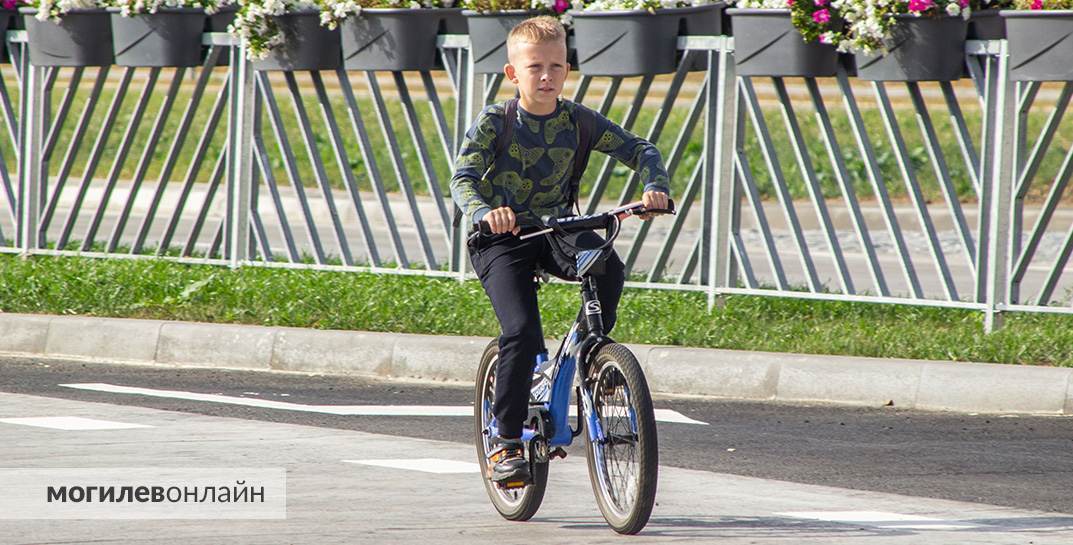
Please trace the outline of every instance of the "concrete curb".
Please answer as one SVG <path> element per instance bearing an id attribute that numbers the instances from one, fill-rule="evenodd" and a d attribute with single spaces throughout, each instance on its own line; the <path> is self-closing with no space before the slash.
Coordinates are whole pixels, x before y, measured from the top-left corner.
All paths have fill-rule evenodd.
<path id="1" fill-rule="evenodd" d="M 395 378 L 412 378 L 470 383 L 489 338 L 420 335 L 86 317 L 0 314 L 0 354 L 174 366 L 288 371 Z M 641 363 L 654 393 L 709 396 L 736 399 L 896 407 L 959 412 L 1062 415 L 1073 414 L 1073 369 L 1008 365 L 770 353 L 629 344 Z"/>

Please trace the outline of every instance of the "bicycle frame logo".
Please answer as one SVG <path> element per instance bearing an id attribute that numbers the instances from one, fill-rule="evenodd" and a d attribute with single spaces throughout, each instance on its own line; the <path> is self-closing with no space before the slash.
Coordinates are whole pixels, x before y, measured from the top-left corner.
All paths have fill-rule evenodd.
<path id="1" fill-rule="evenodd" d="M 601 314 L 602 312 L 600 301 L 596 299 L 592 299 L 594 300 L 587 301 L 585 305 L 585 311 L 586 315 L 592 315 Z"/>

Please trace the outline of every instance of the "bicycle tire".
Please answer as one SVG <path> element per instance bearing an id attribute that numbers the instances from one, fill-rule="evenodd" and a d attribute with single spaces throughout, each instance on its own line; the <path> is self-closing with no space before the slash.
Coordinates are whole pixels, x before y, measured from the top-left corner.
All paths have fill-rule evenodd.
<path id="1" fill-rule="evenodd" d="M 605 520 L 614 531 L 621 534 L 635 534 L 641 531 L 649 520 L 654 503 L 658 481 L 658 440 L 651 396 L 642 370 L 635 356 L 623 345 L 613 343 L 601 347 L 593 357 L 585 386 L 592 397 L 592 406 L 605 437 L 603 441 L 592 441 L 588 433 L 584 434 L 590 482 L 600 510 Z M 628 466 L 628 462 L 619 463 L 619 454 L 624 461 L 628 458 L 634 461 L 633 476 L 613 475 Z"/>
<path id="2" fill-rule="evenodd" d="M 495 369 L 498 362 L 498 340 L 493 340 L 486 348 L 482 356 L 477 375 L 474 402 L 475 444 L 482 478 L 487 493 L 494 507 L 504 519 L 515 521 L 526 521 L 535 515 L 541 505 L 546 488 L 548 476 L 548 462 L 532 464 L 532 483 L 524 488 L 509 491 L 500 489 L 487 477 L 489 473 L 487 457 L 490 451 L 490 438 L 484 433 L 487 423 L 491 417 L 490 413 L 494 394 Z"/>

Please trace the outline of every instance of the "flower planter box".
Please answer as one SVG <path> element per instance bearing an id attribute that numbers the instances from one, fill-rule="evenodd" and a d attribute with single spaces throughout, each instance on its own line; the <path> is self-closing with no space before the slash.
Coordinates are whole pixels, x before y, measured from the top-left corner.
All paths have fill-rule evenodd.
<path id="1" fill-rule="evenodd" d="M 731 35 L 730 29 L 731 25 L 730 19 L 727 15 L 727 4 L 721 1 L 689 8 L 677 8 L 689 11 L 684 13 L 680 27 L 682 35 L 693 36 Z"/>
<path id="2" fill-rule="evenodd" d="M 30 62 L 36 66 L 107 66 L 113 64 L 112 37 L 110 14 L 104 9 L 82 9 L 72 10 L 61 17 L 59 22 L 41 21 L 34 17 L 38 10 L 31 8 L 20 8 L 18 12 L 23 13 L 28 35 Z"/>
<path id="3" fill-rule="evenodd" d="M 17 17 L 17 13 L 12 10 L 0 10 L 0 32 L 6 33 L 9 29 L 13 29 L 17 26 L 16 24 L 21 18 Z M 11 63 L 8 53 L 7 42 L 5 38 L 4 40 L 0 40 L 0 62 Z"/>
<path id="4" fill-rule="evenodd" d="M 442 18 L 439 30 L 439 34 L 468 34 L 468 22 L 467 18 L 463 13 L 463 8 L 442 8 L 434 10 L 440 14 Z"/>
<path id="5" fill-rule="evenodd" d="M 731 19 L 727 14 L 727 6 L 725 2 L 716 2 L 711 4 L 696 7 L 699 11 L 683 18 L 679 26 L 681 35 L 690 36 L 696 36 L 731 35 Z M 691 71 L 707 71 L 708 67 L 707 55 L 694 53 L 694 58 L 689 69 Z M 680 61 L 685 52 L 679 50 L 678 55 Z"/>
<path id="6" fill-rule="evenodd" d="M 468 19 L 463 13 L 463 8 L 444 8 L 436 10 L 443 15 L 439 29 L 438 34 L 468 34 Z M 445 68 L 441 55 L 438 51 L 435 55 L 434 70 L 444 70 Z"/>
<path id="7" fill-rule="evenodd" d="M 371 9 L 364 9 L 357 15 L 347 17 L 341 25 L 343 62 L 347 70 L 375 70 L 396 71 L 433 69 L 437 53 L 436 42 L 437 32 L 445 17 L 436 9 Z"/>
<path id="8" fill-rule="evenodd" d="M 676 71 L 678 58 L 677 39 L 691 24 L 686 22 L 697 17 L 697 31 L 707 26 L 707 31 L 721 32 L 721 20 L 715 15 L 722 10 L 721 5 L 696 7 L 663 9 L 652 12 L 642 10 L 626 11 L 571 11 L 574 22 L 579 69 L 583 74 L 595 76 L 633 76 L 668 73 Z"/>
<path id="9" fill-rule="evenodd" d="M 1009 53 L 1010 78 L 1017 81 L 1073 81 L 1073 40 L 1069 39 L 1073 31 L 1073 10 L 1040 10 L 1024 11 L 1013 10 L 1000 12 L 1006 22 Z"/>
<path id="10" fill-rule="evenodd" d="M 188 67 L 201 65 L 201 40 L 207 16 L 202 8 L 161 8 L 155 13 L 135 14 L 129 17 L 122 16 L 118 8 L 108 8 L 111 14 L 112 38 L 116 64 L 123 66 L 144 67 Z"/>
<path id="11" fill-rule="evenodd" d="M 230 25 L 235 19 L 238 8 L 236 5 L 228 5 L 221 8 L 215 13 L 207 17 L 205 23 L 205 32 L 227 33 Z M 216 66 L 228 66 L 230 62 L 229 48 L 224 48 L 217 60 Z M 210 49 L 210 46 L 203 46 L 201 55 L 202 63 L 206 59 Z"/>
<path id="12" fill-rule="evenodd" d="M 507 61 L 507 50 L 506 43 L 509 32 L 515 25 L 529 18 L 540 14 L 533 11 L 514 10 L 484 14 L 466 9 L 463 13 L 467 18 L 468 30 L 471 43 L 470 53 L 474 64 L 474 72 L 480 74 L 501 73 Z"/>
<path id="13" fill-rule="evenodd" d="M 888 52 L 873 54 L 856 54 L 856 62 L 859 78 L 874 81 L 952 81 L 964 76 L 964 47 L 969 23 L 959 16 L 917 17 L 910 15 L 898 15 L 890 37 L 885 43 Z"/>
<path id="14" fill-rule="evenodd" d="M 1005 19 L 1000 16 L 1000 10 L 994 9 L 981 10 L 973 11 L 969 20 L 967 39 L 972 40 L 1000 40 L 1006 38 L 1006 26 Z"/>
<path id="15" fill-rule="evenodd" d="M 205 32 L 228 32 L 228 27 L 235 19 L 238 7 L 234 4 L 225 6 L 219 8 L 216 13 L 208 16 L 205 23 Z"/>
<path id="16" fill-rule="evenodd" d="M 839 63 L 844 70 L 847 76 L 852 77 L 857 77 L 858 73 L 857 72 L 856 57 L 850 53 L 839 52 Z"/>
<path id="17" fill-rule="evenodd" d="M 728 13 L 738 31 L 735 41 L 734 55 L 737 75 L 744 76 L 812 77 L 831 77 L 837 73 L 839 61 L 837 49 L 833 45 L 805 42 L 798 30 L 792 25 L 790 10 L 754 9 L 729 9 Z"/>
<path id="18" fill-rule="evenodd" d="M 321 26 L 319 11 L 311 10 L 289 13 L 274 17 L 283 37 L 283 43 L 269 52 L 268 57 L 253 63 L 254 69 L 263 71 L 274 70 L 294 71 L 299 70 L 335 70 L 341 65 L 341 35 L 338 29 L 334 30 Z"/>

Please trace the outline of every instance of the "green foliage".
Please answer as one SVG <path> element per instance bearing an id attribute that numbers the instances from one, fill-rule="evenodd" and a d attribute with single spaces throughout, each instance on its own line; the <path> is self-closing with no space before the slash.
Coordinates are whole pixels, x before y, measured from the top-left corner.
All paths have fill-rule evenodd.
<path id="1" fill-rule="evenodd" d="M 463 0 L 461 4 L 463 8 L 483 13 L 488 13 L 512 10 L 531 10 L 536 9 L 536 3 L 532 0 Z"/>
<path id="2" fill-rule="evenodd" d="M 1068 10 L 1073 9 L 1073 0 L 1012 0 L 1012 9 L 1023 10 Z"/>

